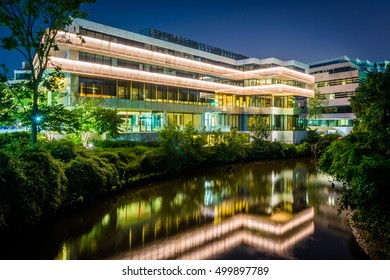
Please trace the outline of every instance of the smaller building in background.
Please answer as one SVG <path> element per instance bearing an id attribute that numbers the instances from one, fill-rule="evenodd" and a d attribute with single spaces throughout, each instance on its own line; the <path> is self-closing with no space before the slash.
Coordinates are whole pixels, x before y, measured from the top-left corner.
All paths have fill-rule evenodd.
<path id="1" fill-rule="evenodd" d="M 385 70 L 390 61 L 381 61 L 371 62 L 367 60 L 353 59 L 343 55 L 343 57 L 335 58 L 316 62 L 309 64 L 309 73 L 315 77 L 315 91 L 320 93 L 320 97 L 329 101 L 324 108 L 323 114 L 317 119 L 310 119 L 308 125 L 312 129 L 317 129 L 321 133 L 329 133 L 336 132 L 342 135 L 348 134 L 352 128 L 352 122 L 355 116 L 350 105 L 350 98 L 354 95 L 357 88 L 366 78 L 369 73 L 381 72 Z"/>
<path id="2" fill-rule="evenodd" d="M 13 71 L 13 77 L 9 77 L 6 83 L 12 87 L 19 83 L 29 81 L 31 77 L 31 67 L 28 63 L 24 62 L 22 62 L 22 67 Z M 22 122 L 19 121 L 15 122 L 9 121 L 7 118 L 7 120 L 1 123 L 0 124 L 0 134 L 3 133 L 7 133 L 23 131 L 27 130 L 27 127 L 23 126 Z"/>
<path id="3" fill-rule="evenodd" d="M 12 85 L 23 81 L 27 81 L 30 80 L 31 74 L 31 67 L 28 63 L 24 62 L 22 62 L 22 68 L 20 69 L 16 69 L 12 72 L 14 72 L 14 76 L 8 80 L 8 83 Z"/>

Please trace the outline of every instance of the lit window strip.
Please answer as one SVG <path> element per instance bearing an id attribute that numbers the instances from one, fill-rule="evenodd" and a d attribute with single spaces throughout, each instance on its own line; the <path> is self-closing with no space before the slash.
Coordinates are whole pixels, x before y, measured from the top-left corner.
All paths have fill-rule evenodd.
<path id="1" fill-rule="evenodd" d="M 147 245 L 141 249 L 137 249 L 119 256 L 121 259 L 168 259 L 185 252 L 213 241 L 236 230 L 246 229 L 270 233 L 276 236 L 280 236 L 308 222 L 313 221 L 314 217 L 314 208 L 309 208 L 295 215 L 290 221 L 283 223 L 278 223 L 256 216 L 245 214 L 238 214 L 224 221 L 217 225 L 206 225 L 191 231 L 183 233 L 165 240 L 159 241 L 151 245 Z M 293 245 L 300 240 L 314 232 L 314 224 L 311 223 L 301 231 L 295 232 L 292 236 L 288 237 L 282 242 L 276 242 L 271 239 L 258 236 L 253 241 L 253 245 L 278 252 L 285 250 Z M 248 241 L 245 231 L 240 231 L 236 234 L 227 238 L 229 244 L 233 245 L 244 241 Z M 223 242 L 223 246 L 227 245 Z"/>
<path id="2" fill-rule="evenodd" d="M 310 75 L 302 73 L 283 67 L 274 67 L 267 69 L 263 69 L 248 71 L 241 71 L 183 58 L 161 53 L 138 48 L 85 36 L 82 36 L 86 43 L 82 44 L 79 38 L 74 34 L 68 34 L 70 40 L 70 44 L 64 43 L 59 43 L 60 45 L 64 45 L 83 50 L 90 50 L 94 52 L 98 50 L 102 53 L 109 55 L 114 54 L 118 55 L 124 58 L 131 58 L 140 60 L 144 62 L 154 63 L 158 63 L 162 66 L 178 67 L 182 70 L 205 72 L 211 74 L 238 80 L 258 78 L 277 77 L 281 79 L 295 79 L 302 82 L 310 84 L 314 84 L 314 77 Z M 64 32 L 58 34 L 64 36 Z"/>
<path id="3" fill-rule="evenodd" d="M 314 97 L 314 91 L 282 84 L 268 85 L 248 87 L 242 87 L 223 84 L 185 78 L 161 74 L 129 69 L 74 60 L 65 59 L 57 57 L 50 57 L 51 64 L 48 68 L 54 68 L 54 66 L 60 66 L 63 71 L 83 75 L 89 75 L 107 78 L 108 77 L 118 79 L 131 80 L 135 81 L 179 87 L 190 88 L 201 90 L 219 92 L 230 93 L 240 95 L 255 95 L 265 94 L 288 95 L 294 95 L 308 97 Z"/>
<path id="4" fill-rule="evenodd" d="M 200 248 L 196 248 L 194 251 L 180 255 L 178 259 L 183 260 L 198 260 L 209 259 L 224 253 L 241 244 L 245 244 L 262 250 L 266 250 L 273 253 L 282 254 L 300 241 L 303 240 L 314 233 L 314 222 L 312 222 L 287 239 L 278 242 L 268 237 L 263 237 L 255 234 L 255 233 L 242 230 L 224 237 L 220 240 L 214 241 L 210 244 Z"/>

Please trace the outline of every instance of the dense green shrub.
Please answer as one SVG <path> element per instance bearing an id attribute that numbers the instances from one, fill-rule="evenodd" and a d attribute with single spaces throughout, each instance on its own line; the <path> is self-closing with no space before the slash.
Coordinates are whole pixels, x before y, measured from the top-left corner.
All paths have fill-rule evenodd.
<path id="1" fill-rule="evenodd" d="M 84 152 L 81 148 L 81 147 L 77 145 L 73 142 L 67 139 L 63 139 L 59 140 L 50 142 L 44 144 L 44 148 L 50 151 L 51 155 L 56 159 L 60 159 L 64 162 L 68 162 L 77 157 L 78 154 Z"/>
<path id="2" fill-rule="evenodd" d="M 320 158 L 319 167 L 324 171 L 332 175 L 335 179 L 344 183 L 339 203 L 341 210 L 353 210 L 355 223 L 359 227 L 368 232 L 368 240 L 373 240 L 382 246 L 376 253 L 376 258 L 389 258 L 390 254 L 390 203 L 389 205 L 390 189 L 387 184 L 390 180 L 390 160 L 387 151 L 382 150 L 375 139 L 371 138 L 369 132 L 355 132 L 337 141 L 334 141 Z"/>
<path id="3" fill-rule="evenodd" d="M 137 177 L 141 171 L 140 164 L 142 157 L 137 155 L 133 152 L 133 148 L 127 148 L 105 149 L 98 151 L 94 150 L 92 151 L 94 155 L 99 157 L 99 158 L 103 159 L 109 163 L 114 165 L 118 172 L 120 182 L 119 187 L 126 185 L 126 183 L 134 181 L 133 177 Z M 146 153 L 147 150 L 142 150 L 142 154 Z M 138 153 L 141 149 L 136 148 Z"/>
<path id="4" fill-rule="evenodd" d="M 13 133 L 5 133 L 0 134 L 0 149 L 8 149 L 12 151 L 14 151 L 19 148 L 22 148 L 28 145 L 29 145 L 31 138 L 31 133 L 27 132 L 17 132 Z"/>
<path id="5" fill-rule="evenodd" d="M 284 158 L 291 158 L 306 157 L 310 156 L 310 146 L 307 142 L 299 145 L 291 144 L 284 143 L 275 141 L 276 142 L 264 141 L 253 141 L 251 144 L 250 149 L 248 154 L 248 158 L 252 160 L 262 160 Z"/>
<path id="6" fill-rule="evenodd" d="M 310 146 L 308 143 L 301 143 L 303 144 L 295 145 L 295 146 L 297 157 L 309 157 L 311 153 Z"/>
<path id="7" fill-rule="evenodd" d="M 326 150 L 330 145 L 331 143 L 341 137 L 340 134 L 336 133 L 322 135 L 321 136 L 317 130 L 318 129 L 314 130 L 309 129 L 307 133 L 307 138 L 302 140 L 301 142 L 302 144 L 306 143 L 309 145 L 311 153 L 316 157 L 319 156 L 326 151 Z"/>
<path id="8" fill-rule="evenodd" d="M 140 162 L 141 158 L 132 153 L 130 149 L 126 148 L 123 148 L 118 150 L 114 149 L 107 151 L 103 151 L 95 155 L 100 158 L 115 166 L 115 167 L 118 172 L 119 180 L 118 187 L 125 186 L 127 182 L 131 182 L 140 172 Z"/>
<path id="9" fill-rule="evenodd" d="M 272 142 L 263 140 L 259 140 L 257 141 L 253 141 L 251 144 L 250 154 L 250 158 L 256 160 L 270 159 L 279 158 L 284 158 L 284 151 L 281 143 L 279 142 Z"/>
<path id="10" fill-rule="evenodd" d="M 172 124 L 167 125 L 159 131 L 159 137 L 161 145 L 165 153 L 170 158 L 166 163 L 166 169 L 170 172 L 175 172 L 184 169 L 186 169 L 197 166 L 205 160 L 206 156 L 206 152 L 205 145 L 207 144 L 205 131 L 197 129 L 191 122 L 184 127 L 180 127 Z"/>
<path id="11" fill-rule="evenodd" d="M 130 149 L 131 152 L 138 156 L 144 155 L 143 154 L 151 149 L 151 148 L 144 146 L 143 146 L 138 145 Z"/>
<path id="12" fill-rule="evenodd" d="M 149 142 L 142 142 L 127 140 L 95 140 L 94 143 L 95 147 L 104 148 L 131 148 L 136 146 L 153 147 L 159 147 L 161 143 L 153 141 Z"/>
<path id="13" fill-rule="evenodd" d="M 280 146 L 283 151 L 284 158 L 293 158 L 297 157 L 297 150 L 295 145 L 291 144 L 284 143 L 280 143 Z"/>
<path id="14" fill-rule="evenodd" d="M 124 181 L 125 183 L 130 182 L 136 181 L 139 176 L 141 172 L 144 173 L 142 169 L 141 171 L 141 163 L 138 161 L 135 161 L 127 163 L 126 168 L 123 175 Z"/>
<path id="15" fill-rule="evenodd" d="M 39 222 L 42 218 L 54 215 L 61 206 L 65 198 L 66 192 L 67 180 L 60 164 L 45 150 L 38 148 L 31 148 L 23 151 L 18 158 L 11 154 L 0 151 L 0 176 L 1 180 L 0 189 L 0 227 L 16 228 L 28 225 L 33 226 Z"/>
<path id="16" fill-rule="evenodd" d="M 240 134 L 235 129 L 228 133 L 217 131 L 206 135 L 204 131 L 198 131 L 192 124 L 183 128 L 172 126 L 163 135 L 161 144 L 151 143 L 136 143 L 129 141 L 102 141 L 94 149 L 86 149 L 67 139 L 50 142 L 39 143 L 33 149 L 29 145 L 30 137 L 28 133 L 0 136 L 0 220 L 0 229 L 9 228 L 16 229 L 20 226 L 34 226 L 44 217 L 53 215 L 67 205 L 93 199 L 108 192 L 127 186 L 142 179 L 153 176 L 183 171 L 202 165 L 231 163 L 246 160 L 255 160 L 294 157 L 307 155 L 309 147 L 307 143 L 298 146 L 266 141 L 256 141 L 248 143 L 247 135 Z M 209 142 L 205 142 L 208 136 Z"/>
<path id="17" fill-rule="evenodd" d="M 140 144 L 139 142 L 126 140 L 95 140 L 94 143 L 95 147 L 104 148 L 127 148 L 136 146 Z"/>
<path id="18" fill-rule="evenodd" d="M 22 141 L 28 141 L 26 142 L 27 144 L 30 139 L 28 138 L 32 136 L 31 135 L 29 132 L 16 132 L 12 133 L 1 133 L 0 136 L 0 147 L 1 147 L 15 140 Z"/>
<path id="19" fill-rule="evenodd" d="M 28 183 L 31 189 L 37 188 L 36 198 L 40 201 L 40 205 L 51 213 L 55 213 L 59 208 L 64 200 L 67 189 L 67 179 L 63 171 L 62 165 L 51 156 L 46 150 L 39 148 L 31 148 L 25 150 L 19 159 L 23 162 L 24 175 L 29 178 Z"/>
<path id="20" fill-rule="evenodd" d="M 328 134 L 324 135 L 318 139 L 318 148 L 321 154 L 329 147 L 332 142 L 340 138 L 341 137 L 340 135 L 336 133 L 331 133 L 333 134 Z"/>
<path id="21" fill-rule="evenodd" d="M 246 144 L 247 140 L 245 135 L 238 133 L 235 129 L 230 132 L 222 132 L 219 130 L 212 133 L 212 137 L 211 148 L 212 152 L 213 160 L 219 162 L 224 162 L 228 163 L 235 162 L 245 159 L 248 153 L 248 150 Z"/>
<path id="22" fill-rule="evenodd" d="M 0 151 L 0 178 L 1 182 L 0 187 L 0 229 L 8 227 L 16 227 L 19 225 L 25 224 L 31 220 L 31 217 L 24 215 L 25 203 L 29 199 L 29 195 L 26 195 L 26 191 L 24 187 L 26 179 L 24 176 L 20 161 L 18 159 L 7 153 Z M 14 208 L 19 204 L 19 208 Z M 33 222 L 37 222 L 35 218 Z"/>
<path id="23" fill-rule="evenodd" d="M 84 157 L 78 156 L 66 165 L 65 172 L 68 179 L 68 194 L 71 202 L 79 197 L 86 198 L 91 198 L 111 189 L 114 186 L 120 185 L 119 175 L 117 170 L 114 165 L 94 156 L 90 157 Z"/>
<path id="24" fill-rule="evenodd" d="M 146 175 L 153 174 L 161 174 L 166 172 L 167 165 L 165 164 L 167 163 L 164 150 L 161 148 L 157 148 L 155 149 L 151 149 L 145 152 L 142 156 L 140 160 L 140 167 L 142 174 Z M 169 157 L 168 160 L 170 160 Z"/>
<path id="25" fill-rule="evenodd" d="M 117 154 L 119 158 L 122 162 L 128 163 L 136 161 L 138 161 L 140 157 L 136 154 L 134 153 L 133 149 L 119 148 L 121 149 L 115 149 L 115 151 Z"/>

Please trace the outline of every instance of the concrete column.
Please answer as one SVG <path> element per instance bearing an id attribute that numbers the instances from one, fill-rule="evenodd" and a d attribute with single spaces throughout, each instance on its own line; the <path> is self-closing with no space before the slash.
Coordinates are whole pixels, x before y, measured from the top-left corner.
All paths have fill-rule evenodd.
<path id="1" fill-rule="evenodd" d="M 168 116 L 167 111 L 164 111 L 163 114 L 163 121 L 162 125 L 164 126 L 168 124 Z"/>
<path id="2" fill-rule="evenodd" d="M 287 115 L 284 115 L 283 118 L 283 126 L 282 130 L 287 130 L 288 126 L 287 121 L 288 123 L 288 119 Z"/>
<path id="3" fill-rule="evenodd" d="M 77 75 L 71 74 L 70 75 L 69 89 L 68 91 L 66 103 L 65 105 L 68 106 L 74 105 L 77 101 L 79 94 L 79 78 Z"/>

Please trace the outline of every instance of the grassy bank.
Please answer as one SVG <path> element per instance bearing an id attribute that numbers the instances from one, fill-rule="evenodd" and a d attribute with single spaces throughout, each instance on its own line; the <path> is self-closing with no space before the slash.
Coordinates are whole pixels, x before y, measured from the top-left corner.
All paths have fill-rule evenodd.
<path id="1" fill-rule="evenodd" d="M 0 231 L 7 230 L 13 231 L 22 228 L 33 228 L 43 220 L 51 219 L 60 213 L 89 204 L 103 197 L 114 196 L 122 190 L 141 183 L 148 179 L 166 175 L 176 175 L 195 168 L 203 168 L 214 165 L 219 165 L 247 161 L 303 157 L 311 154 L 309 144 L 293 145 L 276 142 L 260 141 L 250 144 L 246 143 L 238 133 L 219 135 L 221 141 L 215 142 L 212 146 L 208 146 L 194 137 L 185 137 L 176 142 L 167 137 L 158 143 L 138 143 L 127 141 L 106 141 L 96 142 L 94 149 L 86 149 L 68 140 L 62 140 L 51 142 L 41 142 L 33 147 L 29 145 L 29 135 L 25 133 L 0 136 Z"/>

